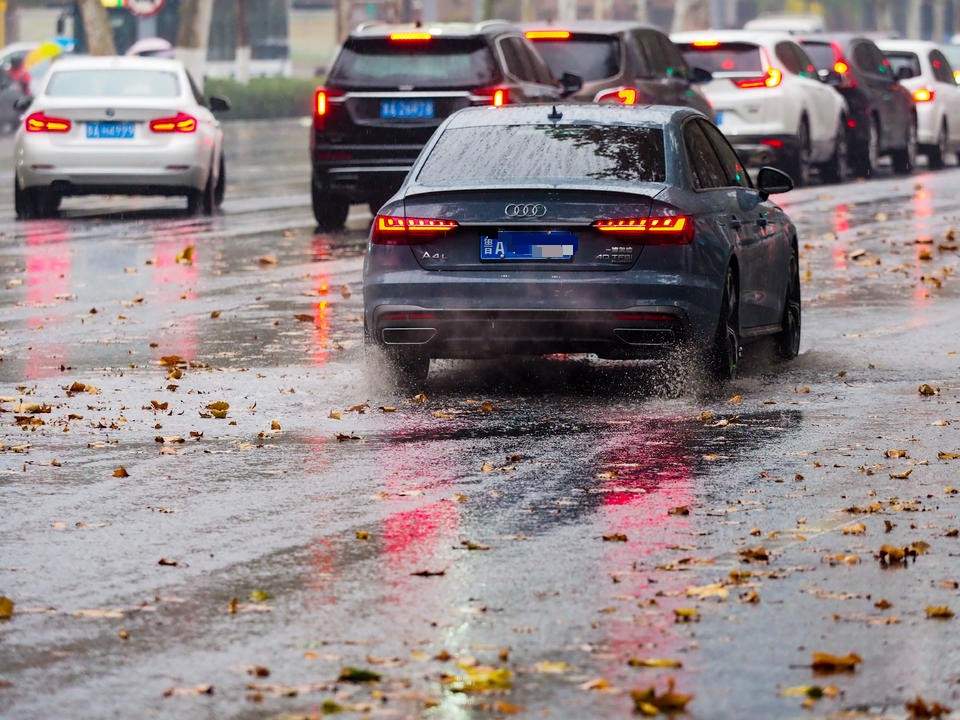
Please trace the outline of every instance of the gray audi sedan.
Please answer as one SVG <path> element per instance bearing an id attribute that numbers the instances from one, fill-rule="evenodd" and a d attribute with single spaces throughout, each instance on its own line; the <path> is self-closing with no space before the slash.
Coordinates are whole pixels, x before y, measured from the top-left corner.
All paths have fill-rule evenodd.
<path id="1" fill-rule="evenodd" d="M 703 114 L 689 108 L 564 105 L 465 109 L 446 119 L 426 145 L 399 191 L 381 208 L 372 225 L 364 270 L 365 333 L 369 348 L 383 355 L 399 384 L 412 385 L 425 381 L 431 359 L 586 353 L 614 359 L 694 358 L 718 382 L 735 377 L 744 342 L 774 335 L 780 356 L 793 359 L 800 348 L 801 312 L 797 232 L 785 213 L 767 198 L 792 189 L 790 176 L 772 168 L 761 169 L 755 186 L 727 140 Z"/>

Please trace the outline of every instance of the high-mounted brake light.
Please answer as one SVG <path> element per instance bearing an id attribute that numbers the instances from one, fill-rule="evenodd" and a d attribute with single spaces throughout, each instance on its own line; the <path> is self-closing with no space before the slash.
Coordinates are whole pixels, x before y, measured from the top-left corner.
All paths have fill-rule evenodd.
<path id="1" fill-rule="evenodd" d="M 936 98 L 936 92 L 932 88 L 922 87 L 913 91 L 912 95 L 914 102 L 921 104 L 931 102 Z"/>
<path id="2" fill-rule="evenodd" d="M 440 237 L 458 228 L 458 223 L 454 220 L 430 218 L 407 218 L 399 216 L 383 215 L 377 215 L 374 221 L 371 239 L 374 244 L 393 245 L 405 245 L 414 244 L 422 240 Z"/>
<path id="3" fill-rule="evenodd" d="M 592 225 L 597 231 L 607 234 L 642 238 L 646 244 L 688 244 L 693 241 L 694 233 L 694 227 L 692 218 L 688 216 L 669 216 L 661 217 L 616 218 L 597 220 Z"/>
<path id="4" fill-rule="evenodd" d="M 703 49 L 715 48 L 720 46 L 720 42 L 717 40 L 697 40 L 692 43 L 694 48 Z"/>
<path id="5" fill-rule="evenodd" d="M 432 40 L 433 35 L 428 32 L 399 32 L 390 34 L 389 39 L 395 42 L 420 42 Z"/>
<path id="6" fill-rule="evenodd" d="M 774 67 L 769 67 L 763 77 L 750 78 L 739 80 L 734 80 L 734 84 L 741 89 L 768 88 L 774 88 L 779 86 L 782 81 L 782 71 Z"/>
<path id="7" fill-rule="evenodd" d="M 46 115 L 43 111 L 33 113 L 26 118 L 25 123 L 25 128 L 27 132 L 37 132 L 66 133 L 70 131 L 72 127 L 72 122 L 68 119 L 54 117 Z"/>
<path id="8" fill-rule="evenodd" d="M 633 87 L 620 87 L 598 93 L 595 102 L 600 103 L 616 103 L 631 106 L 637 104 L 639 97 L 639 92 L 637 88 Z"/>
<path id="9" fill-rule="evenodd" d="M 566 30 L 532 30 L 525 33 L 526 38 L 533 41 L 540 40 L 569 40 L 571 37 L 571 32 Z"/>
<path id="10" fill-rule="evenodd" d="M 194 117 L 183 112 L 179 112 L 176 116 L 156 119 L 152 120 L 149 125 L 152 132 L 159 133 L 192 133 L 196 131 L 197 127 L 197 121 Z"/>

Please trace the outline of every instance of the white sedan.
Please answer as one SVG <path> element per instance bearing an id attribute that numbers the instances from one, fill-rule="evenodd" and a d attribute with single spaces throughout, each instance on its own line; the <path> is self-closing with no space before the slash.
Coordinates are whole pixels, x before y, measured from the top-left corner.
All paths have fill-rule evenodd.
<path id="1" fill-rule="evenodd" d="M 942 168 L 948 154 L 960 151 L 960 89 L 957 85 L 955 69 L 937 44 L 913 40 L 882 40 L 877 43 L 890 63 L 897 78 L 910 91 L 916 107 L 919 150 L 926 155 L 931 168 Z"/>
<path id="2" fill-rule="evenodd" d="M 15 140 L 15 205 L 18 218 L 39 218 L 55 214 L 64 196 L 102 194 L 186 196 L 190 213 L 212 214 L 224 196 L 225 174 L 222 128 L 212 112 L 230 109 L 227 99 L 212 97 L 207 103 L 179 61 L 167 59 L 116 57 L 73 57 L 56 60 L 38 95 L 29 102 Z"/>

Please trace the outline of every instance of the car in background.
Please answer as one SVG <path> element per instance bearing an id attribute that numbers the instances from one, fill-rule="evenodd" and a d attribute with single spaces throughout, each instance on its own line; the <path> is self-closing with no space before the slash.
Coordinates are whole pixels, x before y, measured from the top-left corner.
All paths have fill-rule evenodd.
<path id="1" fill-rule="evenodd" d="M 798 185 L 809 183 L 812 169 L 818 169 L 821 177 L 830 182 L 843 182 L 848 166 L 846 102 L 832 87 L 821 81 L 811 60 L 791 36 L 781 33 L 765 33 L 730 30 L 683 33 L 672 36 L 689 64 L 712 72 L 712 81 L 702 87 L 713 106 L 717 124 L 747 163 L 755 166 L 772 164 L 790 174 Z"/>
<path id="2" fill-rule="evenodd" d="M 554 106 L 466 109 L 443 123 L 421 154 L 398 193 L 382 207 L 372 226 L 363 273 L 365 337 L 372 352 L 380 354 L 400 384 L 424 382 L 432 358 L 474 358 L 590 352 L 611 359 L 692 360 L 718 382 L 736 376 L 743 343 L 763 336 L 775 337 L 781 357 L 794 358 L 799 350 L 801 319 L 797 234 L 787 215 L 767 197 L 792 188 L 791 178 L 773 168 L 760 169 L 756 188 L 727 139 L 701 112 L 681 107 L 562 104 Z"/>
<path id="3" fill-rule="evenodd" d="M 187 196 L 189 212 L 211 213 L 223 200 L 226 176 L 223 149 L 223 132 L 213 112 L 230 109 L 228 101 L 213 96 L 207 103 L 179 61 L 165 59 L 114 57 L 66 57 L 54 63 L 38 97 L 24 101 L 26 116 L 15 138 L 15 210 L 19 219 L 53 216 L 64 196 L 99 194 Z"/>
<path id="4" fill-rule="evenodd" d="M 787 13 L 781 14 L 762 15 L 745 23 L 743 29 L 748 31 L 771 32 L 784 32 L 792 34 L 808 34 L 826 31 L 824 18 L 820 15 L 810 14 L 795 14 Z"/>
<path id="5" fill-rule="evenodd" d="M 17 108 L 23 101 L 25 95 L 21 83 L 10 77 L 6 71 L 0 68 L 0 134 L 7 135 L 13 134 L 19 125 L 21 113 Z"/>
<path id="6" fill-rule="evenodd" d="M 849 116 L 851 165 L 858 176 L 868 177 L 874 174 L 883 155 L 890 155 L 895 172 L 906 175 L 912 172 L 917 154 L 917 113 L 911 93 L 898 82 L 888 61 L 873 40 L 859 35 L 833 34 L 804 36 L 800 41 L 823 78 L 835 87 L 848 102 Z"/>
<path id="7" fill-rule="evenodd" d="M 583 79 L 583 88 L 567 99 L 577 101 L 636 105 L 657 104 L 692 107 L 712 116 L 712 108 L 696 84 L 710 81 L 710 74 L 697 68 L 690 68 L 668 36 L 655 28 L 631 22 L 596 21 L 577 21 L 557 27 L 546 27 L 540 24 L 526 26 L 525 35 L 534 45 L 557 79 L 569 73 Z"/>
<path id="8" fill-rule="evenodd" d="M 937 44 L 913 40 L 882 40 L 877 43 L 889 62 L 894 75 L 912 95 L 917 115 L 917 138 L 920 152 L 927 156 L 929 165 L 933 168 L 943 168 L 948 155 L 960 149 L 960 90 L 955 79 L 954 68 Z"/>
<path id="9" fill-rule="evenodd" d="M 953 41 L 949 44 L 940 46 L 940 48 L 953 68 L 954 77 L 957 83 L 960 84 L 960 44 L 954 44 Z"/>
<path id="10" fill-rule="evenodd" d="M 351 203 L 368 203 L 373 213 L 397 188 L 436 128 L 455 111 L 475 105 L 495 106 L 558 101 L 562 95 L 580 90 L 580 78 L 567 77 L 563 88 L 517 26 L 501 21 L 487 21 L 476 24 L 458 23 L 422 25 L 361 24 L 345 41 L 331 69 L 325 86 L 316 89 L 311 137 L 313 210 L 320 230 L 335 230 L 344 226 Z"/>

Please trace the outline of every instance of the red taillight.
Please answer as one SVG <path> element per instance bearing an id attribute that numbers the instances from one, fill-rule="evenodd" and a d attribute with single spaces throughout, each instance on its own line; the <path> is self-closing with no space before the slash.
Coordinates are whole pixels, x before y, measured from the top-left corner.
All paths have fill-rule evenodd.
<path id="1" fill-rule="evenodd" d="M 764 76 L 760 77 L 742 79 L 740 80 L 734 80 L 735 85 L 742 89 L 767 88 L 774 88 L 779 86 L 782 81 L 782 72 L 778 69 L 774 67 L 769 67 Z"/>
<path id="2" fill-rule="evenodd" d="M 197 127 L 197 120 L 192 116 L 183 112 L 179 112 L 176 116 L 156 119 L 152 120 L 149 125 L 152 132 L 157 133 L 192 133 L 196 131 Z"/>
<path id="3" fill-rule="evenodd" d="M 419 241 L 440 237 L 452 231 L 458 227 L 458 223 L 454 220 L 430 218 L 407 218 L 399 216 L 385 215 L 377 215 L 374 221 L 371 238 L 373 243 L 387 245 L 404 245 L 415 244 Z"/>
<path id="4" fill-rule="evenodd" d="M 592 227 L 602 233 L 614 235 L 642 238 L 646 244 L 688 244 L 693 241 L 694 233 L 694 225 L 692 217 L 686 216 L 667 216 L 659 217 L 615 218 L 598 220 L 593 223 Z"/>
<path id="5" fill-rule="evenodd" d="M 935 90 L 925 87 L 921 87 L 912 92 L 913 101 L 920 104 L 931 102 L 935 99 L 936 95 Z"/>
<path id="6" fill-rule="evenodd" d="M 562 40 L 568 40 L 572 37 L 570 31 L 564 30 L 533 30 L 525 32 L 526 39 L 533 41 L 544 40 L 551 40 L 555 41 Z"/>
<path id="7" fill-rule="evenodd" d="M 314 128 L 321 131 L 325 129 L 326 121 L 331 113 L 335 98 L 342 96 L 342 92 L 334 89 L 322 87 L 318 87 L 315 91 L 314 96 L 313 108 Z"/>
<path id="8" fill-rule="evenodd" d="M 72 122 L 68 119 L 54 117 L 46 115 L 43 111 L 33 113 L 26 118 L 25 123 L 25 128 L 27 132 L 37 132 L 66 133 L 70 131 L 72 127 Z"/>
<path id="9" fill-rule="evenodd" d="M 323 88 L 318 88 L 315 92 L 314 111 L 314 115 L 317 117 L 323 117 L 327 115 L 328 109 L 328 91 Z"/>
<path id="10" fill-rule="evenodd" d="M 633 87 L 620 87 L 599 93 L 595 99 L 596 103 L 615 103 L 623 105 L 636 105 L 639 97 L 639 92 L 637 88 Z"/>
<path id="11" fill-rule="evenodd" d="M 774 149 L 782 149 L 784 146 L 784 141 L 780 139 L 772 138 L 762 139 L 761 144 Z"/>
<path id="12" fill-rule="evenodd" d="M 495 107 L 501 107 L 509 103 L 509 91 L 505 88 L 498 88 L 494 90 L 492 97 L 491 104 Z"/>
<path id="13" fill-rule="evenodd" d="M 486 87 L 477 89 L 473 91 L 472 100 L 474 104 L 481 105 L 490 105 L 496 107 L 501 107 L 510 104 L 510 93 L 509 88 L 503 87 L 496 86 L 492 87 Z"/>
<path id="14" fill-rule="evenodd" d="M 848 128 L 852 129 L 856 128 L 858 124 L 856 119 L 852 118 L 848 118 L 846 123 Z"/>

